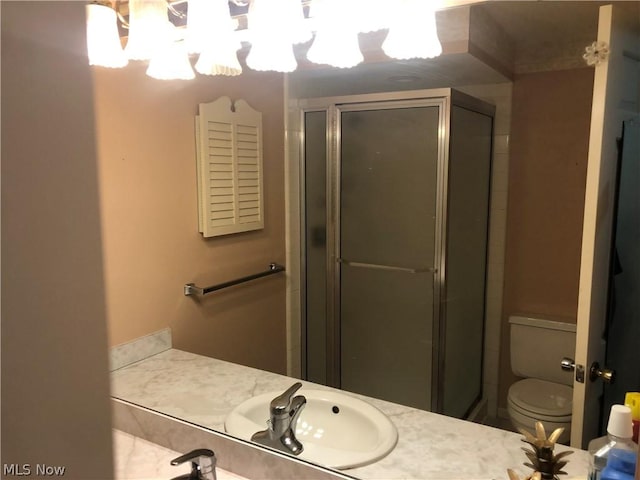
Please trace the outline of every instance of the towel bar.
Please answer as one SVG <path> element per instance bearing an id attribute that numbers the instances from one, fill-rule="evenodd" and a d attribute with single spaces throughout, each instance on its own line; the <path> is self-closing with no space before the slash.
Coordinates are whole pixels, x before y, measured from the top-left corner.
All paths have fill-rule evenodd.
<path id="1" fill-rule="evenodd" d="M 233 280 L 209 287 L 199 287 L 192 283 L 184 284 L 184 296 L 199 295 L 203 295 L 229 287 L 250 281 L 259 278 L 285 271 L 285 267 L 275 263 L 271 263 L 268 270 L 258 273 Z"/>

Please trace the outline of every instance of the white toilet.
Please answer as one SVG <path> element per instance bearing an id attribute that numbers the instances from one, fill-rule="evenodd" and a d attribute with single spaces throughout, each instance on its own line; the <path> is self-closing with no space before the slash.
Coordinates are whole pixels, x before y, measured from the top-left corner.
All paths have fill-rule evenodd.
<path id="1" fill-rule="evenodd" d="M 510 330 L 511 367 L 514 374 L 525 378 L 511 385 L 508 394 L 508 411 L 512 424 L 517 428 L 522 428 L 535 433 L 535 421 L 541 421 L 549 435 L 554 429 L 561 427 L 565 429 L 558 442 L 569 443 L 572 408 L 572 395 L 573 373 L 561 370 L 561 361 L 563 357 L 574 358 L 576 324 L 521 316 L 510 316 Z"/>

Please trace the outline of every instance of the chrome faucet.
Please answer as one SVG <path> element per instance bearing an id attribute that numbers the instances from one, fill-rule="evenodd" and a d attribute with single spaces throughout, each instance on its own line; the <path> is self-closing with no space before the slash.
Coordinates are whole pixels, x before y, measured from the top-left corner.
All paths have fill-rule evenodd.
<path id="1" fill-rule="evenodd" d="M 270 417 L 267 430 L 256 432 L 250 440 L 285 452 L 299 455 L 303 450 L 303 445 L 295 438 L 295 427 L 301 412 L 306 404 L 306 398 L 301 395 L 293 397 L 294 393 L 302 387 L 302 383 L 297 382 L 280 395 L 274 398 L 270 403 Z"/>
<path id="2" fill-rule="evenodd" d="M 208 449 L 197 449 L 176 458 L 171 461 L 171 466 L 176 466 L 186 462 L 191 461 L 191 472 L 174 478 L 172 480 L 217 480 L 216 469 L 216 458 L 214 452 Z"/>

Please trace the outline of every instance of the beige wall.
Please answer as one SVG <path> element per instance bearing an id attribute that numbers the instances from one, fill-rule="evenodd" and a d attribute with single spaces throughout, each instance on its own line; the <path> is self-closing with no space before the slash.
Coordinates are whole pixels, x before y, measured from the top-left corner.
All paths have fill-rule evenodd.
<path id="1" fill-rule="evenodd" d="M 546 317 L 559 317 L 576 322 L 582 227 L 593 77 L 593 69 L 582 69 L 537 73 L 518 76 L 514 81 L 509 173 L 509 184 L 501 345 L 500 360 L 499 405 L 505 407 L 508 388 L 515 379 L 510 369 L 510 358 L 508 316 L 517 313 L 535 314 Z"/>
<path id="2" fill-rule="evenodd" d="M 1 6 L 2 28 L 2 283 L 1 366 L 1 468 L 8 464 L 30 465 L 31 478 L 45 478 L 37 474 L 36 463 L 65 468 L 64 479 L 113 479 L 105 309 L 95 146 L 93 131 L 92 84 L 85 51 L 84 2 L 12 2 L 2 1 Z"/>
<path id="3" fill-rule="evenodd" d="M 199 76 L 193 81 L 162 81 L 146 77 L 144 64 L 136 62 L 123 69 L 94 69 L 95 93 L 109 333 L 112 346 L 167 327 L 171 328 L 176 348 L 282 373 L 286 370 L 285 320 L 285 276 L 281 274 L 197 298 L 183 296 L 183 285 L 190 282 L 206 286 L 265 270 L 270 262 L 284 263 L 284 157 L 283 78 L 281 74 L 248 72 L 233 78 Z M 212 101 L 223 95 L 236 99 L 242 98 L 263 114 L 265 221 L 265 230 L 206 239 L 198 232 L 196 195 L 194 118 L 199 104 Z"/>

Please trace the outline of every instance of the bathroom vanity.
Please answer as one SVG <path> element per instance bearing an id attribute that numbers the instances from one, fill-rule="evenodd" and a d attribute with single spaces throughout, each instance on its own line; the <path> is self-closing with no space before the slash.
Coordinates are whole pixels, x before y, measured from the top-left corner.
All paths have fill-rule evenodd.
<path id="1" fill-rule="evenodd" d="M 522 476 L 530 472 L 523 464 L 526 460 L 522 447 L 521 435 L 396 404 L 347 392 L 342 392 L 365 401 L 388 416 L 398 430 L 398 442 L 389 454 L 374 463 L 360 467 L 339 471 L 306 464 L 299 459 L 254 445 L 247 441 L 235 439 L 225 433 L 225 420 L 233 409 L 250 398 L 269 392 L 282 392 L 291 386 L 296 379 L 169 348 L 144 359 L 112 371 L 112 395 L 114 399 L 114 426 L 157 443 L 172 437 L 174 428 L 181 429 L 180 438 L 199 437 L 201 442 L 218 441 L 218 464 L 221 468 L 251 478 L 250 471 L 244 469 L 251 461 L 246 455 L 261 455 L 260 459 L 252 462 L 278 461 L 281 471 L 309 468 L 303 475 L 307 478 L 412 479 L 508 479 L 506 468 L 512 468 Z M 587 477 L 588 452 L 575 450 L 564 470 L 569 474 L 566 478 Z M 190 448 L 217 448 L 191 442 L 182 446 L 172 442 L 174 450 L 185 451 Z M 336 391 L 332 388 L 303 381 L 300 395 L 306 389 Z M 154 432 L 152 418 L 164 419 L 163 433 Z M 556 451 L 570 449 L 558 444 Z M 265 424 L 269 415 L 265 412 Z"/>

